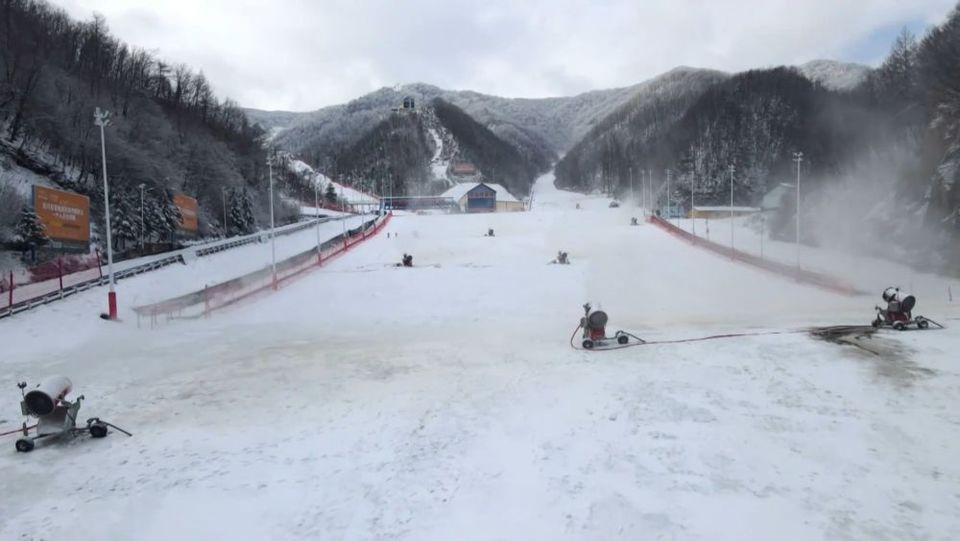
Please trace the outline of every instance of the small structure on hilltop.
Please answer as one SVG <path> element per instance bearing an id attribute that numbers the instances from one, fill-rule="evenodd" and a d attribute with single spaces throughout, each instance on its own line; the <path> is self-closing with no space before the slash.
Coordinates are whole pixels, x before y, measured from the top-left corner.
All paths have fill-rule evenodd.
<path id="1" fill-rule="evenodd" d="M 392 108 L 393 112 L 416 112 L 415 99 L 411 96 L 405 96 L 402 100 L 401 106 L 396 106 Z"/>
<path id="2" fill-rule="evenodd" d="M 467 162 L 454 162 L 449 165 L 447 171 L 447 177 L 456 182 L 468 182 L 479 181 L 481 177 L 479 170 L 473 163 Z"/>
<path id="3" fill-rule="evenodd" d="M 440 197 L 451 198 L 456 202 L 462 212 L 508 212 L 525 210 L 524 205 L 505 188 L 498 184 L 492 184 L 473 182 L 459 183 L 443 193 Z"/>

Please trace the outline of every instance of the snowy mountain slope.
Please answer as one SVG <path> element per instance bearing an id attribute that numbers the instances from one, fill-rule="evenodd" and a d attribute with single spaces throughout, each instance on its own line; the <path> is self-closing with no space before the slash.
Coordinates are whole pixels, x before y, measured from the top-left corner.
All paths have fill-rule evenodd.
<path id="1" fill-rule="evenodd" d="M 329 186 L 333 186 L 335 193 L 339 199 L 350 205 L 362 205 L 366 206 L 375 205 L 379 205 L 379 199 L 366 191 L 361 191 L 334 181 L 327 176 L 314 170 L 311 166 L 301 160 L 291 159 L 289 163 L 290 169 L 300 175 L 308 175 L 312 180 L 312 182 L 317 184 L 320 196 L 323 197 Z"/>
<path id="2" fill-rule="evenodd" d="M 871 68 L 866 65 L 819 59 L 797 66 L 801 73 L 811 80 L 819 83 L 832 90 L 845 91 L 852 90 L 865 80 Z"/>
<path id="3" fill-rule="evenodd" d="M 531 158 L 529 153 L 523 153 L 455 106 L 437 98 L 427 103 L 420 103 L 416 110 L 392 113 L 340 153 L 336 159 L 337 178 L 350 185 L 375 179 L 382 181 L 397 195 L 410 194 L 435 195 L 450 185 L 442 164 L 461 161 L 473 164 L 485 178 L 502 183 L 515 193 L 526 194 L 536 176 L 546 165 L 547 157 L 540 155 L 538 159 Z"/>
<path id="4" fill-rule="evenodd" d="M 0 339 L 15 348 L 1 359 L 6 383 L 64 372 L 87 398 L 82 414 L 101 416 L 135 433 L 35 450 L 32 456 L 0 452 L 6 490 L 0 492 L 0 538 L 22 538 L 42 529 L 51 538 L 67 537 L 86 516 L 85 539 L 229 538 L 238 540 L 319 538 L 468 539 L 692 538 L 696 539 L 955 538 L 960 532 L 950 494 L 956 484 L 960 433 L 951 409 L 960 380 L 951 355 L 960 341 L 957 331 L 881 334 L 863 342 L 880 353 L 814 339 L 798 327 L 861 323 L 873 300 L 839 297 L 735 265 L 646 226 L 629 227 L 630 208 L 608 209 L 604 199 L 557 191 L 545 176 L 533 191 L 542 208 L 527 213 L 451 216 L 397 216 L 383 234 L 279 292 L 203 319 L 145 332 L 128 321 L 109 325 L 91 317 L 83 295 L 0 324 Z M 604 353 L 575 352 L 567 343 L 586 299 L 610 312 L 610 331 L 621 327 L 651 340 L 687 339 L 731 331 L 745 336 L 703 342 L 663 343 Z M 19 396 L 0 393 L 0 427 L 16 425 Z M 951 318 L 960 315 L 955 306 L 924 299 L 925 309 Z M 546 265 L 559 248 L 570 252 L 570 266 Z M 392 266 L 404 251 L 415 256 L 412 270 Z"/>
<path id="5" fill-rule="evenodd" d="M 635 87 L 593 91 L 571 97 L 537 99 L 497 97 L 470 91 L 449 91 L 428 84 L 417 83 L 394 87 L 386 87 L 356 99 L 347 104 L 332 106 L 308 113 L 291 113 L 289 117 L 278 113 L 251 112 L 252 119 L 263 123 L 264 127 L 282 129 L 276 140 L 282 147 L 301 155 L 308 155 L 313 148 L 327 152 L 329 146 L 348 144 L 360 133 L 368 129 L 401 103 L 404 97 L 413 97 L 420 103 L 426 103 L 435 98 L 440 98 L 461 108 L 496 133 L 509 134 L 504 137 L 520 147 L 532 146 L 553 152 L 562 152 L 578 140 L 595 122 L 623 103 L 633 95 Z"/>

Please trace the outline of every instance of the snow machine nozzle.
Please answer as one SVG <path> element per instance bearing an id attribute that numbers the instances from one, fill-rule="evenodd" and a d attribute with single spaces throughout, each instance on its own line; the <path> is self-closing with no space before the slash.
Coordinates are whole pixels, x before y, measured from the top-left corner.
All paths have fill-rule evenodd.
<path id="1" fill-rule="evenodd" d="M 592 310 L 590 303 L 583 304 L 584 315 L 580 320 L 580 324 L 571 337 L 571 346 L 579 350 L 573 343 L 573 338 L 579 330 L 583 329 L 581 345 L 582 349 L 591 350 L 616 349 L 644 344 L 644 340 L 630 333 L 619 330 L 611 337 L 606 336 L 606 325 L 609 319 L 607 313 L 601 310 Z"/>

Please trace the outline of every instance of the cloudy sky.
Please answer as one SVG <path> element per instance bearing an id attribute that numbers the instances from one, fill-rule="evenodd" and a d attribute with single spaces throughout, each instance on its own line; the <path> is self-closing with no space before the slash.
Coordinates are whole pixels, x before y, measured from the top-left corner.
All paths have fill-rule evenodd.
<path id="1" fill-rule="evenodd" d="M 95 11 L 104 15 L 113 33 L 133 45 L 152 50 L 170 62 L 183 62 L 206 74 L 221 97 L 231 97 L 247 107 L 304 111 L 346 101 L 380 87 L 412 82 L 425 82 L 451 89 L 468 89 L 505 96 L 544 97 L 633 84 L 680 65 L 715 68 L 730 71 L 828 58 L 876 65 L 903 26 L 917 33 L 944 19 L 956 0 L 354 0 L 163 0 L 52 0 L 77 18 L 88 19 Z"/>

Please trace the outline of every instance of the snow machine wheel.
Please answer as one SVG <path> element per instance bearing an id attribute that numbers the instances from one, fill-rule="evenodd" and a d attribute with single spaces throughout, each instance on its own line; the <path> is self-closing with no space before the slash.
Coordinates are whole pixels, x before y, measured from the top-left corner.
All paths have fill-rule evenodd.
<path id="1" fill-rule="evenodd" d="M 595 345 L 593 341 L 589 339 L 585 339 L 584 341 L 583 339 L 582 345 L 584 349 L 593 349 Z"/>
<path id="2" fill-rule="evenodd" d="M 871 326 L 875 328 L 878 328 L 882 325 L 882 321 L 878 318 L 876 319 L 875 319 L 871 322 Z"/>
<path id="3" fill-rule="evenodd" d="M 902 322 L 898 321 L 893 324 L 893 327 L 895 330 L 902 331 L 906 329 L 906 325 Z"/>
<path id="4" fill-rule="evenodd" d="M 107 436 L 108 430 L 107 425 L 100 423 L 94 423 L 90 425 L 89 430 L 91 437 L 96 438 L 103 438 Z"/>
<path id="5" fill-rule="evenodd" d="M 617 343 L 620 345 L 625 345 L 628 343 L 629 339 L 627 335 L 620 334 L 617 338 Z"/>
<path id="6" fill-rule="evenodd" d="M 29 452 L 33 450 L 35 445 L 34 440 L 26 438 L 20 438 L 15 443 L 15 447 L 18 452 L 24 453 Z"/>
<path id="7" fill-rule="evenodd" d="M 918 318 L 917 320 L 917 324 L 919 329 L 927 329 L 929 326 L 929 321 L 924 318 Z"/>

